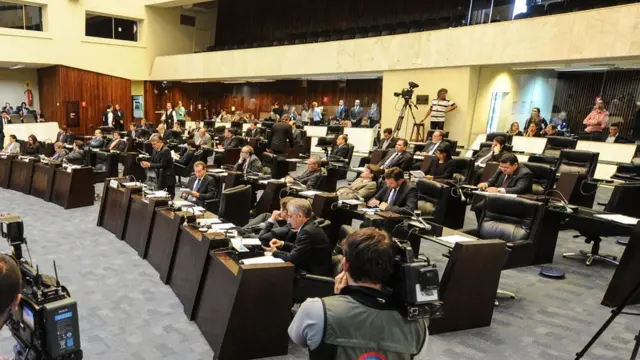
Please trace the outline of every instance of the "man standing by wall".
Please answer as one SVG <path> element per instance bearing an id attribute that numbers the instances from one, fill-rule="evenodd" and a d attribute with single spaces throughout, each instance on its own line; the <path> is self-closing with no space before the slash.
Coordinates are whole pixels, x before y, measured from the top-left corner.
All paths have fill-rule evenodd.
<path id="1" fill-rule="evenodd" d="M 448 89 L 443 88 L 438 91 L 437 98 L 433 100 L 430 108 L 425 116 L 422 121 L 423 123 L 431 115 L 431 119 L 430 128 L 433 130 L 438 129 L 443 130 L 446 117 L 446 114 L 456 109 L 457 105 L 451 100 L 447 99 Z"/>

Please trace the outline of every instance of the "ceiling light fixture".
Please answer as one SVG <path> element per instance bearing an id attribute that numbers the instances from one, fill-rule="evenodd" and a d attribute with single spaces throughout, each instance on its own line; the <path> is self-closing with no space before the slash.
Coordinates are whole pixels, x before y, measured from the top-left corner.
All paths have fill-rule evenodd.
<path id="1" fill-rule="evenodd" d="M 14 64 L 16 65 L 11 65 L 9 68 L 9 69 L 14 70 L 22 68 L 26 67 L 25 66 L 24 64 Z"/>

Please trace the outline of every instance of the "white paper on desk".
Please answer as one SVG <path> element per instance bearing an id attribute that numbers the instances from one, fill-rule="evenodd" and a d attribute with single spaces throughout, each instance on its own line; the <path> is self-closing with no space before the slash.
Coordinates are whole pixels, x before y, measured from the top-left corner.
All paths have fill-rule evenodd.
<path id="1" fill-rule="evenodd" d="M 220 231 L 221 230 L 226 230 L 235 227 L 235 225 L 231 223 L 220 223 L 218 224 L 213 224 L 212 226 L 212 230 L 216 230 Z"/>
<path id="2" fill-rule="evenodd" d="M 284 260 L 270 256 L 265 256 L 261 257 L 258 257 L 245 259 L 240 261 L 240 264 L 248 265 L 263 264 L 265 264 L 284 263 Z"/>
<path id="3" fill-rule="evenodd" d="M 207 171 L 207 172 L 214 173 L 221 173 L 226 171 L 223 169 L 210 169 L 208 170 Z"/>
<path id="4" fill-rule="evenodd" d="M 338 201 L 341 203 L 345 203 L 351 205 L 357 205 L 365 203 L 359 200 L 353 199 L 349 199 L 347 200 L 342 200 Z"/>
<path id="5" fill-rule="evenodd" d="M 140 187 L 143 185 L 139 182 L 125 182 L 121 184 L 126 187 Z"/>
<path id="6" fill-rule="evenodd" d="M 197 211 L 204 212 L 206 211 L 206 209 L 200 206 L 196 206 L 193 208 Z"/>
<path id="7" fill-rule="evenodd" d="M 164 191 L 153 191 L 149 193 L 148 196 L 153 197 L 164 197 L 168 196 L 168 192 Z"/>
<path id="8" fill-rule="evenodd" d="M 294 158 L 289 158 L 291 159 L 286 159 L 286 161 L 291 162 L 302 162 L 302 159 Z"/>
<path id="9" fill-rule="evenodd" d="M 261 243 L 259 239 L 257 238 L 242 238 L 241 243 L 246 246 L 255 245 L 261 245 Z"/>
<path id="10" fill-rule="evenodd" d="M 380 211 L 380 209 L 378 208 L 363 208 L 365 209 L 360 209 L 363 211 L 369 213 L 374 213 Z"/>
<path id="11" fill-rule="evenodd" d="M 425 157 L 420 155 L 414 155 L 414 157 L 413 158 L 417 160 L 424 160 Z"/>
<path id="12" fill-rule="evenodd" d="M 459 235 L 449 235 L 451 236 L 447 236 L 439 237 L 438 239 L 449 243 L 454 244 L 458 242 L 470 241 L 474 241 L 475 240 Z"/>
<path id="13" fill-rule="evenodd" d="M 494 193 L 484 191 L 480 191 L 479 190 L 471 192 L 482 196 L 500 196 L 513 197 L 517 197 L 517 194 L 510 194 L 502 193 L 498 192 Z"/>
<path id="14" fill-rule="evenodd" d="M 627 225 L 636 225 L 640 219 L 635 218 L 619 214 L 595 214 L 595 216 L 601 218 L 620 223 Z"/>
<path id="15" fill-rule="evenodd" d="M 195 205 L 190 202 L 185 200 L 177 200 L 173 202 L 174 205 L 178 207 L 191 207 Z"/>
<path id="16" fill-rule="evenodd" d="M 222 221 L 218 218 L 203 218 L 197 220 L 198 225 L 207 225 L 220 224 L 221 222 Z"/>
<path id="17" fill-rule="evenodd" d="M 300 192 L 299 194 L 303 196 L 307 196 L 309 197 L 314 196 L 321 193 L 320 191 L 311 190 L 307 190 L 307 191 Z"/>
<path id="18" fill-rule="evenodd" d="M 171 150 L 171 154 L 174 160 L 175 158 L 176 160 L 180 158 L 175 152 L 176 151 Z"/>

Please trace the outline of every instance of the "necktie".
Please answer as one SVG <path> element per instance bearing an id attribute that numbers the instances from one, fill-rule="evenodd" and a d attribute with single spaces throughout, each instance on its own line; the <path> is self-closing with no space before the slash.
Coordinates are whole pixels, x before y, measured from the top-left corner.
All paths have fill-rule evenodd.
<path id="1" fill-rule="evenodd" d="M 200 186 L 201 179 L 197 179 L 194 185 L 193 191 L 197 191 L 199 188 L 199 184 Z"/>
<path id="2" fill-rule="evenodd" d="M 509 180 L 510 182 L 511 175 L 509 174 L 505 176 L 502 186 L 502 188 L 506 189 L 508 186 Z"/>
<path id="3" fill-rule="evenodd" d="M 391 164 L 393 160 L 397 157 L 398 153 L 396 152 L 395 154 L 390 157 L 384 165 L 385 168 L 389 166 L 389 164 Z"/>
<path id="4" fill-rule="evenodd" d="M 246 174 L 248 166 L 249 160 L 245 160 L 244 167 L 243 173 L 244 172 Z"/>
<path id="5" fill-rule="evenodd" d="M 393 201 L 394 202 L 397 190 L 398 189 L 392 189 L 392 190 L 389 196 L 387 204 L 388 203 L 389 205 L 393 205 Z"/>

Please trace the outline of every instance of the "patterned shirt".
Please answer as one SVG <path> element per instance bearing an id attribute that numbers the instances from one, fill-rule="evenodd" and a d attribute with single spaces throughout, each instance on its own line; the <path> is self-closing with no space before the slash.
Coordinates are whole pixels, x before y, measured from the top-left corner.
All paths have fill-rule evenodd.
<path id="1" fill-rule="evenodd" d="M 456 104 L 452 100 L 446 99 L 445 100 L 433 99 L 431 107 L 431 121 L 438 122 L 445 122 L 445 112 L 447 109 Z"/>

